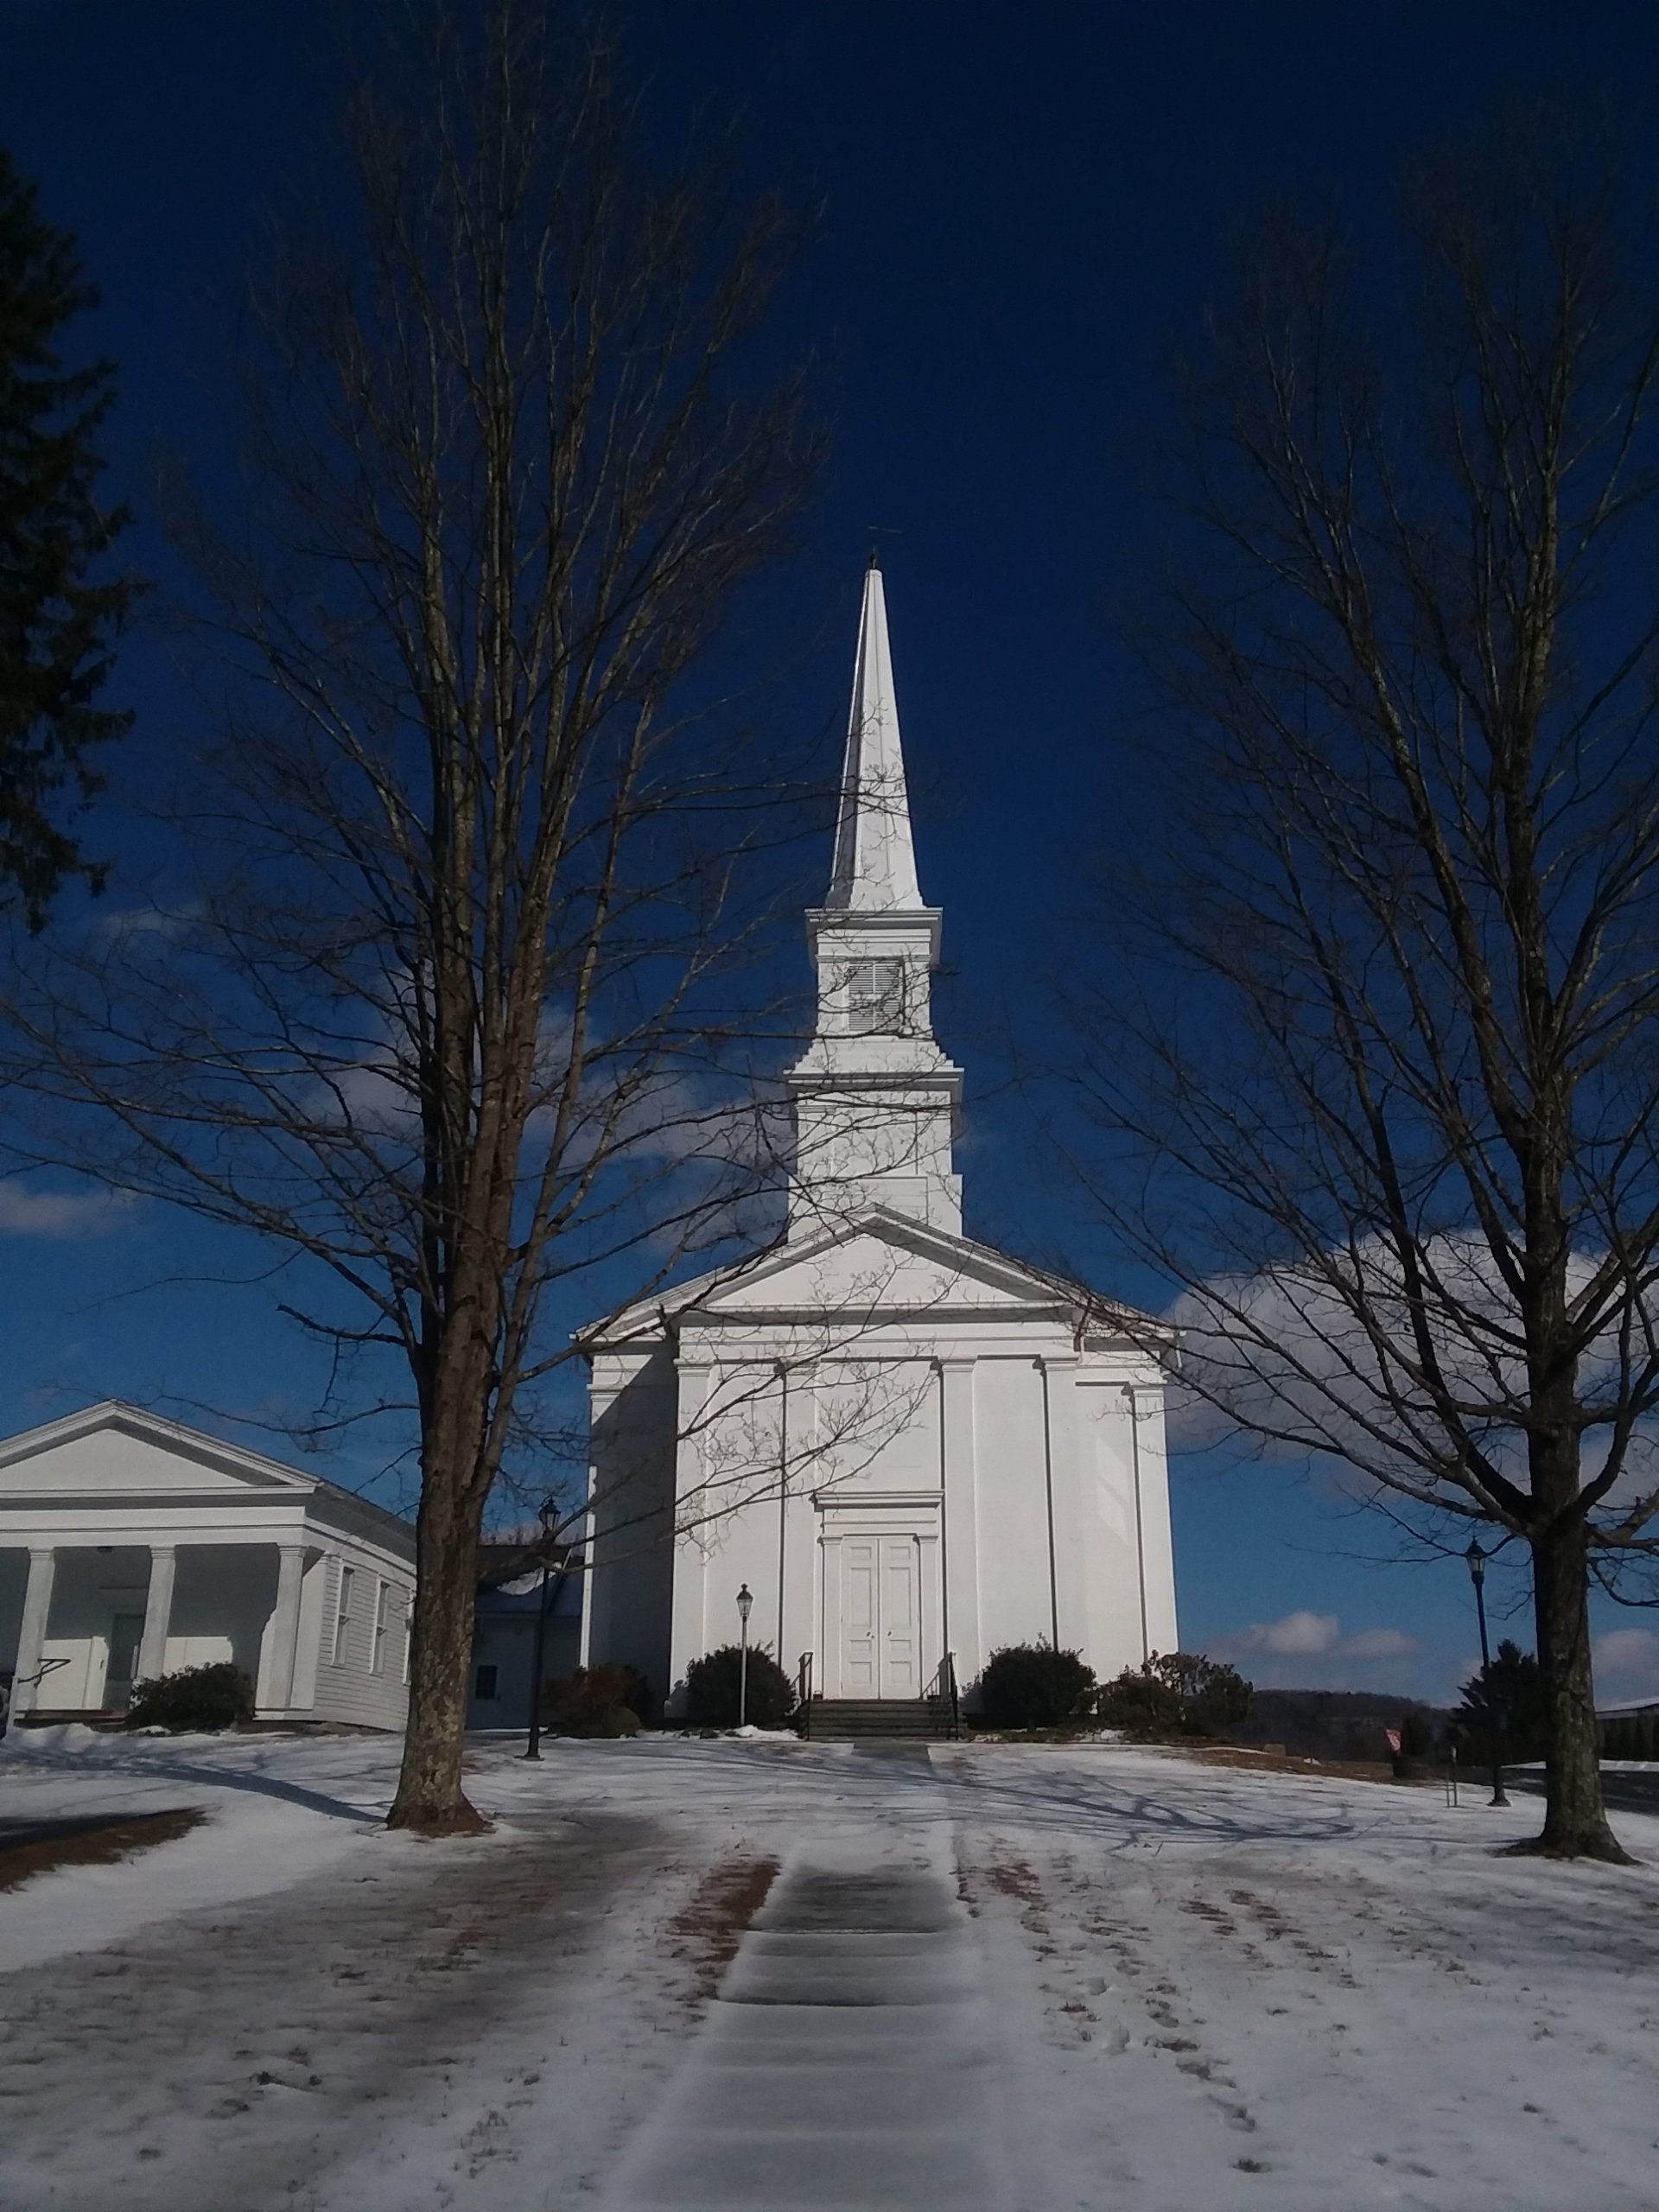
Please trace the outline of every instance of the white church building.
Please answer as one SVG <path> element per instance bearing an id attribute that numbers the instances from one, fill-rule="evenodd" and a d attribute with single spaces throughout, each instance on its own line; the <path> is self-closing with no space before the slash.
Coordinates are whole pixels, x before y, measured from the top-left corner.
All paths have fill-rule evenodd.
<path id="1" fill-rule="evenodd" d="M 785 1234 L 774 1247 L 625 1312 L 591 1338 L 591 1435 L 584 1661 L 632 1664 L 673 1709 L 690 1662 L 739 1638 L 739 1590 L 752 1601 L 748 1634 L 825 1701 L 912 1700 L 944 1693 L 953 1674 L 971 1707 L 975 1679 L 998 1647 L 1039 1641 L 1078 1650 L 1103 1679 L 1177 1643 L 1160 1368 L 1124 1308 L 964 1236 L 953 1149 L 962 1076 L 932 1035 L 930 979 L 939 957 L 941 912 L 923 902 L 915 862 L 880 574 L 873 563 L 865 584 L 843 781 L 829 894 L 806 921 L 818 988 L 815 1034 L 789 1077 L 795 1136 Z"/>

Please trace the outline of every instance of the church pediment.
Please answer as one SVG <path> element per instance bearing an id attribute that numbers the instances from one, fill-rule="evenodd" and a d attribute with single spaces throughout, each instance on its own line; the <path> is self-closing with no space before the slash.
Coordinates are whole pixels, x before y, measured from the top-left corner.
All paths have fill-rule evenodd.
<path id="1" fill-rule="evenodd" d="M 1077 1287 L 989 1248 L 880 1209 L 871 1210 L 688 1284 L 648 1306 L 635 1308 L 598 1333 L 607 1341 L 705 1319 L 811 1316 L 830 1313 L 880 1312 L 893 1317 L 1013 1313 L 1080 1319 L 1086 1311 L 1120 1311 Z"/>
<path id="2" fill-rule="evenodd" d="M 727 1313 L 872 1308 L 918 1313 L 937 1310 L 1054 1307 L 1061 1302 L 1055 1285 L 993 1254 L 959 1240 L 913 1234 L 912 1224 L 864 1218 L 844 1234 L 814 1241 L 814 1248 L 778 1255 L 773 1265 L 747 1274 L 741 1271 L 696 1302 L 702 1311 Z"/>
<path id="3" fill-rule="evenodd" d="M 316 1481 L 270 1460 L 128 1406 L 106 1402 L 6 1440 L 0 1446 L 0 1497 L 48 1494 L 110 1497 L 223 1491 L 228 1497 L 284 1490 L 309 1495 L 321 1487 Z"/>

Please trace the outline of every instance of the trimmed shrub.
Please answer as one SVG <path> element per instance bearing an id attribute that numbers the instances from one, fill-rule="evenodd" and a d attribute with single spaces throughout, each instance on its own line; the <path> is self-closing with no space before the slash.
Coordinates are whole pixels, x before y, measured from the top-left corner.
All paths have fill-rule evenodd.
<path id="1" fill-rule="evenodd" d="M 730 1643 L 703 1656 L 688 1666 L 686 1679 L 686 1719 L 694 1726 L 729 1728 L 738 1726 L 741 1648 Z M 778 1728 L 788 1720 L 795 1705 L 795 1686 L 764 1647 L 751 1647 L 748 1651 L 746 1716 L 747 1725 Z"/>
<path id="2" fill-rule="evenodd" d="M 1230 1666 L 1194 1653 L 1154 1654 L 1141 1669 L 1128 1669 L 1100 1691 L 1095 1708 L 1101 1723 L 1151 1740 L 1168 1736 L 1211 1737 L 1249 1717 L 1253 1687 Z"/>
<path id="3" fill-rule="evenodd" d="M 228 1661 L 186 1669 L 137 1684 L 124 1719 L 128 1728 L 160 1727 L 173 1732 L 216 1732 L 250 1722 L 254 1715 L 254 1690 L 248 1675 Z"/>
<path id="4" fill-rule="evenodd" d="M 1046 1643 L 1004 1647 L 993 1652 L 979 1678 L 981 1724 L 1002 1730 L 1057 1726 L 1082 1714 L 1096 1675 L 1075 1650 L 1058 1649 Z"/>
<path id="5" fill-rule="evenodd" d="M 1186 1733 L 1185 1712 L 1179 1694 L 1148 1669 L 1126 1670 L 1100 1689 L 1096 1702 L 1096 1718 L 1104 1726 L 1116 1728 L 1134 1738 L 1155 1741 Z"/>
<path id="6" fill-rule="evenodd" d="M 626 1665 L 609 1664 L 576 1669 L 573 1676 L 550 1681 L 543 1691 L 543 1713 L 550 1725 L 558 1732 L 577 1737 L 604 1738 L 636 1734 L 649 1707 L 649 1690 L 644 1677 Z"/>

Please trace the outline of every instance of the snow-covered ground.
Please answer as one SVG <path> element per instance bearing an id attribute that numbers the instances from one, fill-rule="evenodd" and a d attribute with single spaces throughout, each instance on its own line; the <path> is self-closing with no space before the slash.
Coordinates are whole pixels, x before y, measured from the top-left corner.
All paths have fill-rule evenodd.
<path id="1" fill-rule="evenodd" d="M 10 2212 L 508 2212 L 569 2206 L 1001 2206 L 1007 2212 L 1330 2212 L 1402 2206 L 1429 2212 L 1637 2212 L 1659 2196 L 1659 1819 L 1621 1816 L 1638 1868 L 1562 1867 L 1491 1855 L 1537 1821 L 1537 1806 L 1445 1808 L 1437 1791 L 1254 1774 L 1130 1749 L 961 1745 L 900 1755 L 763 1739 L 550 1744 L 539 1768 L 482 1745 L 471 1787 L 499 1824 L 488 1839 L 430 1847 L 382 1831 L 396 1747 L 372 1738 L 124 1739 L 48 1730 L 14 1735 L 0 1754 L 0 1818 L 204 1806 L 207 1825 L 119 1866 L 73 1868 L 0 1895 L 0 2203 Z"/>

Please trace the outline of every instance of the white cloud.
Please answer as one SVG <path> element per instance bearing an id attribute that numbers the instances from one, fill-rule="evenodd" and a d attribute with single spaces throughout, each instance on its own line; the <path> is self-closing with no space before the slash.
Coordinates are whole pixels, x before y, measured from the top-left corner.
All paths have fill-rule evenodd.
<path id="1" fill-rule="evenodd" d="M 137 938 L 152 938 L 162 944 L 180 943 L 191 932 L 201 917 L 200 902 L 191 901 L 174 909 L 150 904 L 100 910 L 92 919 L 92 935 L 99 943 L 112 947 L 129 944 Z"/>
<path id="2" fill-rule="evenodd" d="M 1341 1656 L 1357 1661 L 1382 1661 L 1408 1656 L 1415 1654 L 1419 1648 L 1417 1639 L 1397 1629 L 1381 1628 L 1361 1631 L 1342 1641 L 1337 1648 Z"/>
<path id="3" fill-rule="evenodd" d="M 1252 1624 L 1233 1640 L 1240 1649 L 1283 1655 L 1326 1654 L 1336 1648 L 1340 1639 L 1339 1618 L 1336 1615 L 1322 1615 L 1301 1609 L 1273 1622 Z"/>
<path id="4" fill-rule="evenodd" d="M 1411 1381 L 1420 1364 L 1414 1338 L 1416 1304 L 1406 1297 L 1397 1254 L 1384 1237 L 1369 1236 L 1322 1255 L 1252 1274 L 1222 1274 L 1178 1298 L 1165 1317 L 1179 1332 L 1181 1363 L 1169 1396 L 1169 1440 L 1179 1449 L 1204 1450 L 1245 1430 L 1268 1457 L 1320 1459 L 1425 1483 L 1420 1452 L 1441 1447 L 1444 1432 L 1427 1392 Z M 1491 1461 L 1524 1480 L 1525 1446 L 1520 1414 L 1528 1390 L 1516 1304 L 1483 1238 L 1451 1232 L 1425 1239 L 1419 1255 L 1428 1281 L 1426 1318 L 1439 1366 L 1467 1409 L 1471 1428 Z M 1627 1462 L 1609 1499 L 1616 1506 L 1659 1481 L 1659 1423 L 1643 1422 L 1627 1444 Z M 1586 1351 L 1580 1382 L 1587 1400 L 1612 1397 L 1621 1356 L 1618 1332 L 1610 1323 Z M 1580 1249 L 1568 1258 L 1568 1294 L 1585 1291 L 1596 1274 L 1599 1255 Z M 1585 1439 L 1586 1473 L 1594 1474 L 1608 1448 L 1605 1426 L 1591 1427 Z"/>
<path id="5" fill-rule="evenodd" d="M 118 1226 L 137 1201 L 125 1194 L 99 1188 L 81 1192 L 42 1189 L 15 1181 L 0 1181 L 0 1233 L 48 1238 L 72 1239 L 105 1234 Z"/>
<path id="6" fill-rule="evenodd" d="M 1300 1608 L 1274 1621 L 1251 1623 L 1233 1635 L 1215 1639 L 1211 1648 L 1216 1656 L 1243 1661 L 1267 1661 L 1268 1672 L 1301 1687 L 1335 1687 L 1334 1676 L 1351 1669 L 1414 1657 L 1420 1649 L 1417 1640 L 1401 1630 L 1387 1627 L 1363 1630 L 1344 1637 L 1338 1616 Z M 1288 1669 L 1274 1662 L 1298 1662 Z"/>
<path id="7" fill-rule="evenodd" d="M 1613 1701 L 1659 1692 L 1659 1635 L 1647 1629 L 1634 1627 L 1610 1631 L 1594 1640 L 1593 1656 L 1598 1692 L 1605 1691 Z"/>

